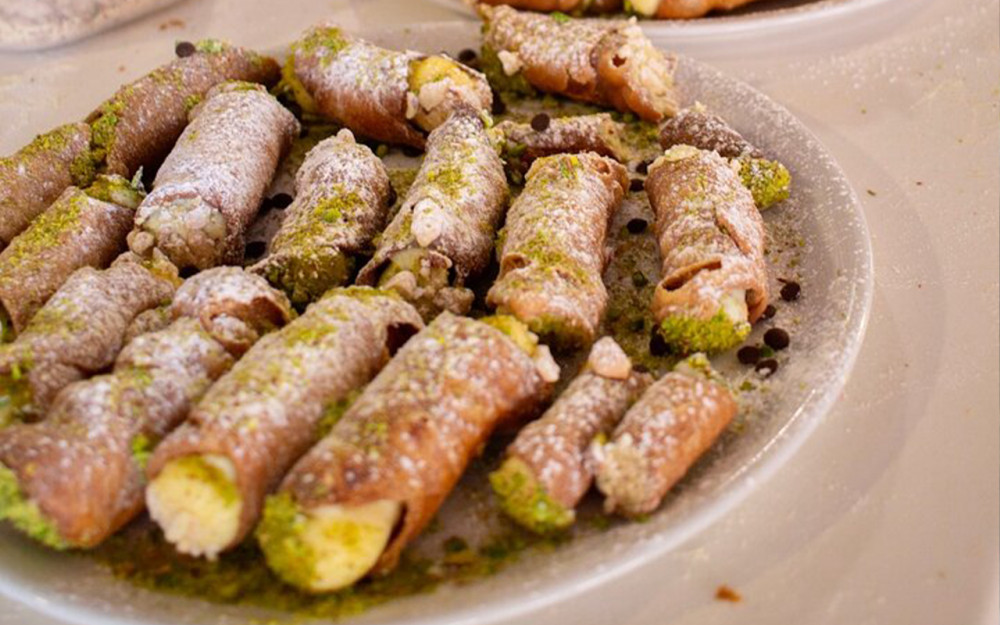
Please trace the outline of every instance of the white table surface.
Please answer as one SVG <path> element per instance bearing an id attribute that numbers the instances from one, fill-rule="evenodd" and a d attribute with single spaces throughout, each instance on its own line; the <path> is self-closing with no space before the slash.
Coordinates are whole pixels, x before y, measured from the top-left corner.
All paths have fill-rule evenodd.
<path id="1" fill-rule="evenodd" d="M 727 517 L 668 556 L 596 591 L 531 616 L 532 623 L 703 624 L 997 624 L 1000 620 L 1000 546 L 998 540 L 1000 477 L 1000 223 L 1000 11 L 997 0 L 894 0 L 913 7 L 877 30 L 860 23 L 833 37 L 798 38 L 785 50 L 771 44 L 762 57 L 722 43 L 707 54 L 717 67 L 754 85 L 799 115 L 834 154 L 863 198 L 876 258 L 876 293 L 868 333 L 857 366 L 840 400 L 823 425 L 786 466 Z M 116 31 L 45 54 L 0 54 L 0 153 L 11 153 L 38 131 L 88 112 L 97 102 L 74 101 L 72 84 L 80 79 L 114 86 L 158 64 L 176 41 L 214 35 L 259 48 L 277 48 L 313 22 L 330 17 L 350 29 L 360 24 L 455 19 L 453 11 L 416 0 L 189 0 Z M 56 622 L 0 598 L 0 624 L 51 625 Z M 717 602 L 713 593 L 725 583 L 744 596 L 741 603 Z"/>

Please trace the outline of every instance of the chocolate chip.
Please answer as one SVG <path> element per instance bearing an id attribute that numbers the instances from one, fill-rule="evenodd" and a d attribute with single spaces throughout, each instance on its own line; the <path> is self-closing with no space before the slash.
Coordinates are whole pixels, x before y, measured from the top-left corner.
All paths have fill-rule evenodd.
<path id="1" fill-rule="evenodd" d="M 774 359 L 764 359 L 756 364 L 755 371 L 763 377 L 768 377 L 778 370 L 778 362 Z"/>
<path id="2" fill-rule="evenodd" d="M 761 358 L 761 351 L 758 347 L 747 345 L 738 350 L 737 357 L 740 363 L 748 365 L 757 363 Z"/>
<path id="3" fill-rule="evenodd" d="M 642 332 L 645 328 L 645 319 L 639 318 L 630 322 L 629 327 L 632 332 Z"/>
<path id="4" fill-rule="evenodd" d="M 771 328 L 764 333 L 764 343 L 776 351 L 782 350 L 788 347 L 790 343 L 790 338 L 788 332 L 780 328 Z"/>
<path id="5" fill-rule="evenodd" d="M 278 193 L 270 198 L 269 201 L 270 205 L 274 208 L 281 209 L 285 209 L 292 203 L 293 199 L 288 193 Z"/>
<path id="6" fill-rule="evenodd" d="M 418 157 L 424 152 L 419 148 L 411 146 L 404 146 L 402 149 L 403 154 L 408 157 L 413 158 Z"/>
<path id="7" fill-rule="evenodd" d="M 537 132 L 543 132 L 548 129 L 551 121 L 549 115 L 545 113 L 539 113 L 532 118 L 531 123 L 531 127 Z"/>
<path id="8" fill-rule="evenodd" d="M 775 306 L 769 304 L 766 307 L 761 316 L 761 320 L 768 320 L 774 317 L 777 311 Z"/>
<path id="9" fill-rule="evenodd" d="M 781 287 L 780 294 L 782 299 L 789 302 L 797 300 L 800 294 L 801 288 L 797 282 L 792 281 L 788 281 Z"/>
<path id="10" fill-rule="evenodd" d="M 493 99 L 491 109 L 492 115 L 503 115 L 506 111 L 506 105 L 501 96 L 495 91 L 493 93 Z"/>
<path id="11" fill-rule="evenodd" d="M 644 219 L 640 218 L 633 218 L 627 222 L 626 227 L 629 233 L 634 234 L 638 234 L 644 232 L 648 226 L 648 222 Z"/>
<path id="12" fill-rule="evenodd" d="M 179 270 L 179 278 L 186 279 L 191 277 L 198 273 L 198 268 L 193 266 L 188 266 Z"/>
<path id="13" fill-rule="evenodd" d="M 665 340 L 660 334 L 659 332 L 654 331 L 650 338 L 649 347 L 651 355 L 659 357 L 667 355 L 670 351 L 669 346 Z"/>
<path id="14" fill-rule="evenodd" d="M 633 285 L 637 288 L 642 288 L 648 284 L 648 280 L 644 274 L 640 271 L 636 271 L 632 273 L 631 280 Z"/>
<path id="15" fill-rule="evenodd" d="M 469 64 L 477 59 L 477 54 L 474 50 L 470 49 L 464 49 L 459 52 L 457 59 L 461 62 L 465 64 Z"/>
<path id="16" fill-rule="evenodd" d="M 256 259 L 262 257 L 266 250 L 266 244 L 262 241 L 252 241 L 247 244 L 245 248 L 245 257 L 248 259 Z"/>
<path id="17" fill-rule="evenodd" d="M 648 168 L 652 161 L 641 161 L 636 167 L 636 172 L 644 175 L 648 173 Z"/>
<path id="18" fill-rule="evenodd" d="M 630 191 L 635 192 L 641 192 L 644 188 L 644 180 L 637 178 L 631 180 L 630 185 Z"/>
<path id="19" fill-rule="evenodd" d="M 177 42 L 175 49 L 176 57 L 183 58 L 192 56 L 197 50 L 195 45 L 188 41 Z"/>
<path id="20" fill-rule="evenodd" d="M 388 204 L 390 207 L 395 205 L 396 201 L 397 201 L 398 197 L 397 193 L 394 187 L 390 184 L 389 188 L 388 197 Z"/>

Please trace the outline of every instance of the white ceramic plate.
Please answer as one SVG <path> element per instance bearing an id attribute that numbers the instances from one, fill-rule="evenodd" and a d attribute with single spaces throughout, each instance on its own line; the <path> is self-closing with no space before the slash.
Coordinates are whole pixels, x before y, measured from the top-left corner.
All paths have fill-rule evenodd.
<path id="1" fill-rule="evenodd" d="M 460 587 L 445 587 L 431 594 L 405 598 L 374 609 L 355 620 L 360 623 L 497 623 L 586 591 L 665 553 L 717 520 L 778 469 L 821 422 L 848 377 L 863 336 L 872 295 L 872 263 L 868 232 L 859 202 L 839 167 L 809 131 L 786 110 L 748 86 L 684 57 L 678 75 L 686 100 L 697 99 L 722 115 L 767 153 L 778 155 L 794 175 L 793 197 L 764 215 L 770 229 L 792 229 L 801 236 L 800 265 L 774 268 L 774 277 L 796 275 L 803 285 L 803 295 L 797 304 L 780 306 L 775 322 L 791 330 L 793 345 L 781 356 L 786 365 L 767 382 L 767 389 L 746 406 L 741 433 L 727 435 L 646 523 L 620 524 L 603 533 L 594 532 L 547 553 L 529 554 L 495 576 Z M 283 617 L 254 609 L 210 603 L 140 590 L 115 579 L 89 559 L 52 553 L 35 546 L 7 528 L 0 528 L 0 592 L 41 612 L 74 623 L 100 625 L 244 623 L 250 618 Z M 478 28 L 470 23 L 445 23 L 363 34 L 386 46 L 455 51 L 478 45 Z M 448 523 L 478 523 L 462 515 L 461 493 L 447 503 L 442 513 Z M 735 372 L 740 367 L 731 356 L 716 363 L 724 369 Z"/>

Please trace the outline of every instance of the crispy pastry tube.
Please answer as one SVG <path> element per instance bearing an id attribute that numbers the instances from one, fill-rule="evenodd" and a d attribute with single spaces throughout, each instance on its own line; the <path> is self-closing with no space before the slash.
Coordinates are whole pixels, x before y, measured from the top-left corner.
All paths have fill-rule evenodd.
<path id="1" fill-rule="evenodd" d="M 485 22 L 483 58 L 492 82 L 501 86 L 517 82 L 516 77 L 521 76 L 532 86 L 540 90 L 633 113 L 646 120 L 656 122 L 675 113 L 678 108 L 673 79 L 674 61 L 655 48 L 636 23 L 617 20 L 587 20 L 559 18 L 537 13 L 519 12 L 507 6 L 492 7 L 480 5 L 479 10 Z"/>
<path id="2" fill-rule="evenodd" d="M 601 277 L 606 263 L 605 240 L 609 221 L 620 205 L 629 183 L 626 169 L 614 160 L 588 153 L 577 155 L 560 155 L 538 159 L 528 172 L 524 191 L 516 198 L 509 212 L 499 246 L 500 274 L 487 296 L 487 303 L 502 313 L 512 314 L 527 324 L 532 331 L 562 347 L 587 345 L 593 341 L 607 304 L 607 292 Z"/>
<path id="3" fill-rule="evenodd" d="M 443 309 L 462 314 L 469 310 L 474 295 L 464 285 L 467 278 L 477 274 L 487 267 L 493 247 L 493 237 L 506 208 L 509 192 L 503 166 L 486 132 L 482 119 L 475 112 L 459 111 L 430 134 L 426 157 L 399 211 L 381 237 L 374 258 L 359 272 L 357 284 L 378 285 L 396 290 L 417 307 L 425 319 L 431 319 Z"/>
<path id="4" fill-rule="evenodd" d="M 385 573 L 394 568 L 404 547 L 426 526 L 491 433 L 502 422 L 516 420 L 537 409 L 551 389 L 553 360 L 524 326 L 512 318 L 495 318 L 486 323 L 444 312 L 407 343 L 345 413 L 329 435 L 299 461 L 285 479 L 278 495 L 269 498 L 258 537 L 270 567 L 287 582 L 311 592 L 324 592 L 348 586 L 370 572 Z"/>
<path id="5" fill-rule="evenodd" d="M 215 384 L 193 410 L 187 422 L 162 442 L 150 460 L 146 500 L 152 517 L 163 529 L 166 537 L 181 553 L 211 557 L 238 544 L 257 523 L 266 494 L 276 487 L 291 465 L 317 440 L 325 408 L 346 399 L 352 391 L 366 384 L 384 366 L 397 343 L 423 327 L 417 311 L 393 294 L 368 288 L 334 289 L 284 329 L 260 340 L 235 367 Z"/>
<path id="6" fill-rule="evenodd" d="M 616 159 L 623 153 L 622 136 L 624 129 L 623 125 L 614 121 L 609 113 L 595 114 L 551 119 L 546 131 L 537 131 L 528 123 L 520 123 L 507 120 L 496 125 L 490 132 L 502 138 L 503 147 L 502 153 L 509 166 L 514 162 L 519 170 L 524 171 L 538 158 L 557 154 L 591 152 Z"/>
<path id="7" fill-rule="evenodd" d="M 37 137 L 29 144 L 11 156 L 0 159 L 0 250 L 30 224 L 33 219 L 44 211 L 71 185 L 86 186 L 93 180 L 94 168 L 90 153 L 90 128 L 85 122 L 65 125 Z"/>
<path id="8" fill-rule="evenodd" d="M 647 17 L 653 17 L 659 19 L 688 19 L 701 17 L 713 11 L 729 11 L 754 1 L 755 0 L 629 0 L 626 5 L 630 12 Z"/>
<path id="9" fill-rule="evenodd" d="M 125 334 L 134 318 L 144 311 L 169 302 L 178 282 L 176 268 L 159 255 L 144 263 L 129 252 L 119 257 L 108 269 L 102 270 L 87 267 L 77 270 L 35 316 L 14 342 L 0 347 L 0 429 L 14 420 L 33 420 L 42 416 L 60 390 L 71 383 L 92 375 L 110 366 L 123 346 Z"/>
<path id="10" fill-rule="evenodd" d="M 662 147 L 667 150 L 675 145 L 686 144 L 705 150 L 715 151 L 721 156 L 735 161 L 739 168 L 739 174 L 743 183 L 750 191 L 758 208 L 762 210 L 788 197 L 791 178 L 789 171 L 778 161 L 768 160 L 760 150 L 747 141 L 720 117 L 709 113 L 700 105 L 680 111 L 675 117 L 665 121 L 660 130 L 659 140 Z"/>
<path id="11" fill-rule="evenodd" d="M 353 134 L 347 129 L 323 141 L 310 151 L 296 175 L 296 196 L 270 246 L 269 255 L 252 269 L 288 293 L 293 303 L 302 304 L 314 301 L 329 289 L 347 283 L 354 272 L 357 256 L 371 249 L 373 239 L 385 226 L 390 203 L 391 187 L 387 171 L 379 158 L 368 148 L 355 142 Z"/>
<path id="12" fill-rule="evenodd" d="M 70 385 L 59 394 L 47 419 L 39 423 L 15 425 L 0 432 L 0 483 L 6 482 L 7 497 L 0 495 L 0 518 L 10 517 L 18 528 L 53 548 L 90 548 L 98 545 L 138 514 L 144 508 L 145 463 L 154 444 L 183 421 L 190 408 L 259 336 L 287 322 L 293 314 L 285 296 L 267 285 L 263 279 L 232 266 L 201 272 L 179 288 L 170 311 L 175 320 L 167 329 L 135 338 L 120 354 L 112 372 Z"/>
<path id="13" fill-rule="evenodd" d="M 0 323 L 7 319 L 16 333 L 22 331 L 32 317 L 58 289 L 75 270 L 87 266 L 102 268 L 108 266 L 126 247 L 126 237 L 132 226 L 135 209 L 145 194 L 134 188 L 124 178 L 100 176 L 94 185 L 86 190 L 70 187 L 0 254 Z"/>
<path id="14" fill-rule="evenodd" d="M 740 344 L 750 331 L 750 324 L 760 316 L 768 302 L 767 270 L 764 255 L 764 227 L 752 198 L 729 163 L 715 153 L 680 144 L 670 149 L 650 167 L 645 187 L 656 215 L 656 232 L 662 259 L 662 278 L 655 289 L 652 307 L 661 335 L 674 350 L 683 353 L 726 350 Z"/>
<path id="15" fill-rule="evenodd" d="M 652 381 L 650 374 L 633 371 L 630 359 L 612 337 L 605 337 L 594 343 L 585 367 L 541 418 L 528 424 L 508 448 L 502 467 L 490 474 L 490 482 L 503 510 L 519 524 L 534 532 L 544 534 L 567 528 L 574 522 L 576 506 L 591 486 L 594 474 L 587 458 L 587 450 L 594 437 L 610 434 L 628 408 Z"/>
<path id="16" fill-rule="evenodd" d="M 475 111 L 489 112 L 492 102 L 492 90 L 483 75 L 445 56 L 388 50 L 346 35 L 339 28 L 329 25 L 320 25 L 311 29 L 294 45 L 284 68 L 284 78 L 304 111 L 318 113 L 345 126 L 360 135 L 383 141 L 423 148 L 426 134 L 442 124 L 454 110 L 469 108 Z"/>
<path id="17" fill-rule="evenodd" d="M 607 445 L 596 440 L 590 451 L 596 472 L 596 486 L 605 496 L 605 511 L 636 517 L 655 511 L 667 493 L 686 473 L 701 455 L 708 450 L 739 411 L 731 392 L 720 382 L 704 355 L 695 354 L 651 386 L 625 415 Z"/>
<path id="18" fill-rule="evenodd" d="M 482 0 L 486 5 L 507 5 L 518 9 L 542 12 L 561 12 L 575 15 L 584 14 L 596 14 L 613 12 L 621 10 L 623 5 L 622 0 Z"/>
<path id="19" fill-rule="evenodd" d="M 273 85 L 279 79 L 280 69 L 274 60 L 252 51 L 215 40 L 205 40 L 197 44 L 197 51 L 190 56 L 176 59 L 123 87 L 111 98 L 99 106 L 87 119 L 93 130 L 94 161 L 103 164 L 102 171 L 131 178 L 140 168 L 155 169 L 166 157 L 188 123 L 188 113 L 213 86 L 231 79 Z"/>
<path id="20" fill-rule="evenodd" d="M 280 160 L 288 151 L 300 130 L 295 117 L 261 86 L 249 83 L 229 82 L 212 88 L 205 100 L 191 111 L 191 121 L 158 172 L 151 192 L 139 207 L 135 222 L 136 230 L 128 240 L 133 250 L 142 255 L 155 245 L 178 267 L 203 269 L 222 264 L 240 264 L 244 251 L 244 234 L 255 216 Z"/>

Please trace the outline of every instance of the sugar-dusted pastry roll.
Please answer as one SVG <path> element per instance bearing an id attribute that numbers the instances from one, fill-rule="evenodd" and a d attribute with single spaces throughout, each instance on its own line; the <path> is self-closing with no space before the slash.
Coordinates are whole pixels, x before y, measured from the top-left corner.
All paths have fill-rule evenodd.
<path id="1" fill-rule="evenodd" d="M 40 423 L 15 425 L 0 432 L 0 489 L 8 493 L 0 499 L 0 518 L 10 518 L 19 529 L 54 548 L 91 548 L 99 544 L 138 514 L 144 507 L 145 464 L 154 445 L 183 421 L 191 407 L 249 346 L 265 333 L 285 324 L 294 315 L 285 296 L 259 277 L 232 266 L 205 271 L 189 279 L 178 290 L 169 312 L 175 320 L 165 329 L 137 337 L 120 353 L 112 372 L 72 384 L 59 394 L 46 419 Z"/>
<path id="2" fill-rule="evenodd" d="M 196 51 L 189 56 L 175 59 L 135 81 L 120 88 L 115 95 L 100 105 L 87 119 L 93 130 L 94 158 L 104 172 L 132 177 L 140 168 L 155 169 L 166 157 L 188 123 L 188 113 L 212 87 L 225 81 L 238 80 L 273 85 L 280 77 L 280 68 L 274 60 L 252 51 L 215 40 L 205 40 L 196 44 Z"/>
<path id="3" fill-rule="evenodd" d="M 637 15 L 659 19 L 688 19 L 701 17 L 713 11 L 729 11 L 754 1 L 755 0 L 630 0 L 626 5 L 631 12 Z"/>
<path id="4" fill-rule="evenodd" d="M 204 100 L 191 111 L 191 121 L 158 172 L 151 192 L 139 207 L 135 222 L 136 229 L 128 241 L 133 250 L 143 255 L 155 245 L 180 269 L 191 267 L 203 269 L 222 264 L 239 264 L 244 254 L 244 234 L 255 216 L 280 160 L 288 151 L 300 128 L 296 118 L 260 85 L 242 82 L 227 82 L 212 88 Z"/>
<path id="5" fill-rule="evenodd" d="M 559 12 L 576 15 L 581 14 L 595 14 L 619 11 L 623 8 L 623 0 L 482 0 L 484 4 L 493 5 L 507 5 L 518 9 L 542 12 Z"/>
<path id="6" fill-rule="evenodd" d="M 135 209 L 144 196 L 142 192 L 132 187 L 128 181 L 118 176 L 102 176 L 87 190 L 70 187 L 0 254 L 0 324 L 10 323 L 14 333 L 22 331 L 32 317 L 71 275 L 75 270 L 86 266 L 101 268 L 108 266 L 126 247 L 126 238 L 133 225 Z"/>
<path id="7" fill-rule="evenodd" d="M 543 415 L 523 428 L 506 451 L 506 457 L 501 467 L 490 475 L 490 481 L 504 511 L 519 524 L 537 533 L 548 533 L 569 527 L 575 521 L 575 508 L 593 483 L 593 470 L 587 455 L 590 444 L 599 435 L 609 435 L 629 407 L 653 380 L 650 375 L 633 370 L 630 359 L 612 337 L 605 337 L 594 343 L 584 368 Z"/>
<path id="8" fill-rule="evenodd" d="M 309 152 L 295 176 L 296 195 L 277 233 L 271 241 L 268 256 L 254 266 L 253 270 L 287 292 L 294 303 L 303 304 L 317 299 L 330 288 L 343 285 L 351 279 L 358 255 L 371 252 L 375 236 L 383 230 L 387 219 L 392 189 L 386 169 L 379 158 L 367 147 L 357 143 L 349 130 L 343 129 L 336 135 L 321 142 Z"/>
<path id="9" fill-rule="evenodd" d="M 285 479 L 278 495 L 269 498 L 258 537 L 270 567 L 288 583 L 313 592 L 326 592 L 352 584 L 370 572 L 385 573 L 394 568 L 404 547 L 424 529 L 491 433 L 501 423 L 518 419 L 536 410 L 548 395 L 559 370 L 545 348 L 515 319 L 508 317 L 478 321 L 444 312 L 408 342 L 343 415 L 331 432 L 299 461 Z"/>
<path id="10" fill-rule="evenodd" d="M 109 268 L 102 270 L 86 267 L 77 270 L 36 314 L 14 342 L 0 346 L 0 429 L 16 420 L 35 420 L 43 415 L 59 391 L 71 383 L 99 372 L 113 364 L 124 343 L 124 338 L 133 319 L 141 313 L 170 301 L 178 281 L 176 268 L 158 254 L 145 262 L 129 252 L 119 257 Z"/>
<path id="11" fill-rule="evenodd" d="M 198 403 L 185 423 L 162 442 L 151 457 L 146 501 L 153 519 L 163 528 L 166 538 L 182 553 L 212 558 L 239 543 L 255 525 L 261 513 L 265 495 L 275 488 L 288 469 L 319 437 L 325 409 L 348 398 L 353 391 L 367 383 L 389 359 L 393 349 L 423 326 L 417 312 L 395 294 L 359 287 L 335 289 L 309 307 L 303 315 L 279 331 L 261 339 Z"/>
<path id="12" fill-rule="evenodd" d="M 33 141 L 13 155 L 0 159 L 0 250 L 30 224 L 32 220 L 44 211 L 71 185 L 86 186 L 93 180 L 94 166 L 90 151 L 91 128 L 83 122 L 65 125 L 37 137 Z"/>
<path id="13" fill-rule="evenodd" d="M 492 90 L 483 75 L 446 56 L 389 50 L 347 35 L 333 25 L 320 25 L 311 29 L 294 44 L 284 70 L 285 82 L 290 85 L 297 100 L 304 110 L 320 114 L 345 126 L 360 135 L 387 142 L 424 148 L 426 134 L 444 122 L 454 110 L 467 108 L 488 113 L 492 103 Z"/>
<path id="14" fill-rule="evenodd" d="M 675 113 L 678 108 L 673 76 L 675 61 L 652 45 L 635 22 L 616 20 L 585 20 L 518 11 L 507 6 L 481 6 L 480 12 L 484 20 L 483 60 L 491 80 L 502 87 L 516 83 L 519 77 L 537 89 L 634 113 L 643 119 L 656 122 Z"/>
<path id="15" fill-rule="evenodd" d="M 618 209 L 629 184 L 626 169 L 616 161 L 590 153 L 576 155 L 559 155 L 537 159 L 527 174 L 525 190 L 513 201 L 498 247 L 501 273 L 487 295 L 487 303 L 503 313 L 512 314 L 528 325 L 532 331 L 560 347 L 584 346 L 593 341 L 607 304 L 607 291 L 601 277 L 607 261 L 605 242 L 609 220 Z"/>
<path id="16" fill-rule="evenodd" d="M 748 141 L 719 116 L 707 112 L 703 106 L 698 105 L 681 111 L 674 117 L 666 120 L 660 128 L 659 141 L 662 148 L 666 149 L 683 144 L 716 152 L 721 156 L 733 160 L 738 169 L 741 180 L 750 191 L 758 208 L 763 210 L 788 197 L 791 178 L 789 171 L 778 161 L 768 160 L 760 150 Z"/>
<path id="17" fill-rule="evenodd" d="M 493 247 L 493 238 L 507 205 L 509 192 L 503 166 L 478 114 L 460 110 L 430 134 L 426 157 L 398 212 L 379 240 L 374 258 L 359 272 L 358 284 L 379 285 L 396 290 L 415 305 L 428 321 L 443 309 L 465 314 L 471 305 L 474 294 L 464 286 L 466 279 L 479 273 L 488 266 Z"/>
<path id="18" fill-rule="evenodd" d="M 636 517 L 654 511 L 667 493 L 686 473 L 702 454 L 710 448 L 738 412 L 738 406 L 731 393 L 715 374 L 704 355 L 695 354 L 678 365 L 675 369 L 649 387 L 622 419 L 608 442 L 595 441 L 590 452 L 596 475 L 596 487 L 605 495 L 605 511 Z"/>
<path id="19" fill-rule="evenodd" d="M 509 120 L 498 124 L 490 131 L 501 138 L 503 146 L 502 153 L 508 164 L 516 163 L 518 169 L 525 171 L 535 159 L 556 154 L 591 152 L 613 158 L 620 158 L 624 151 L 622 141 L 624 126 L 616 121 L 607 113 L 594 114 L 550 119 L 545 130 L 535 130 L 530 123 L 521 123 Z"/>
<path id="20" fill-rule="evenodd" d="M 728 162 L 716 153 L 680 144 L 672 148 L 650 166 L 645 188 L 656 215 L 656 233 L 662 259 L 662 278 L 655 288 L 652 309 L 663 338 L 676 352 L 719 351 L 735 347 L 745 339 L 752 323 L 761 315 L 768 302 L 767 270 L 764 255 L 764 227 L 751 195 Z"/>

